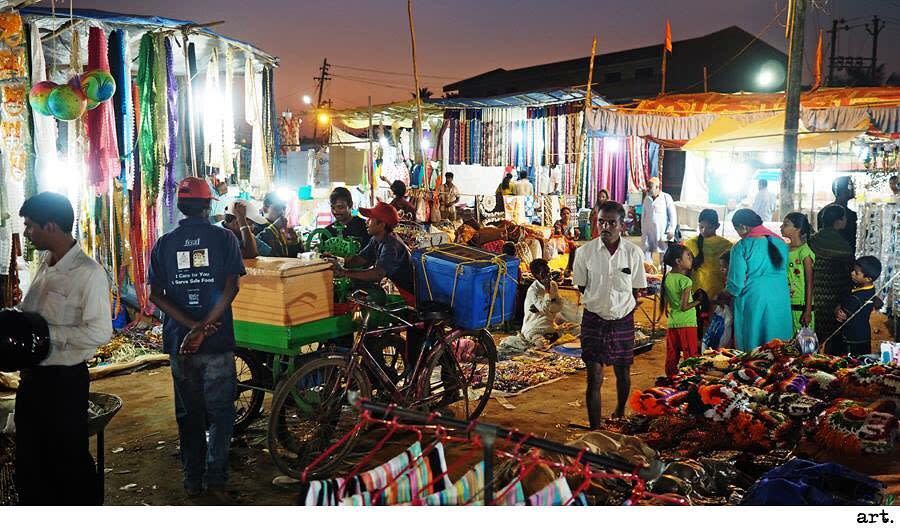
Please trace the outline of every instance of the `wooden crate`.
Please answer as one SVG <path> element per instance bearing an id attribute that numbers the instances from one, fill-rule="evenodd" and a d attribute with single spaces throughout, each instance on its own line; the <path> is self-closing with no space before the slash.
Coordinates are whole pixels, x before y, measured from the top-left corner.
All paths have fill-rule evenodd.
<path id="1" fill-rule="evenodd" d="M 294 258 L 277 258 L 262 257 L 244 261 L 247 274 L 240 279 L 240 290 L 232 305 L 234 320 L 247 322 L 289 327 L 329 317 L 333 314 L 333 274 L 330 263 L 323 261 L 311 261 Z"/>

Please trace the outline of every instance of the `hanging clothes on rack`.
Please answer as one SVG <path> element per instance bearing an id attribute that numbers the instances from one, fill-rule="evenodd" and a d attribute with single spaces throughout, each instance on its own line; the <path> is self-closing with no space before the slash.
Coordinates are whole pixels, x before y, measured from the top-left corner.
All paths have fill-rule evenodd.
<path id="1" fill-rule="evenodd" d="M 121 168 L 119 156 L 118 143 L 113 105 L 113 101 L 103 101 L 95 109 L 87 111 L 85 119 L 85 131 L 88 144 L 86 165 L 88 173 L 88 181 L 93 187 L 95 193 L 105 193 L 109 187 L 109 181 L 119 176 Z M 91 27 L 89 31 L 88 46 L 88 70 L 110 71 L 106 34 L 100 27 Z"/>
<path id="2" fill-rule="evenodd" d="M 116 125 L 116 135 L 120 157 L 118 179 L 123 189 L 132 190 L 134 185 L 134 115 L 131 88 L 130 57 L 125 30 L 118 29 L 111 32 L 109 38 L 108 47 L 110 67 L 110 73 L 114 77 L 117 87 L 112 100 Z"/>
<path id="3" fill-rule="evenodd" d="M 222 104 L 224 109 L 222 123 L 222 156 L 223 164 L 220 175 L 223 179 L 235 175 L 235 124 L 233 111 L 234 107 L 234 77 L 235 61 L 234 48 L 230 45 L 225 48 L 225 73 Z M 298 127 L 298 138 L 299 136 L 299 125 Z M 296 143 L 299 144 L 299 138 Z"/>

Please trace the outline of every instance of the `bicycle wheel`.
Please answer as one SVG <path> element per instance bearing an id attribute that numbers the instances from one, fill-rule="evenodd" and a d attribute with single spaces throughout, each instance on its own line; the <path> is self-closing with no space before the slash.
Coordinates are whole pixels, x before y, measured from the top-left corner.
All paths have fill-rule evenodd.
<path id="1" fill-rule="evenodd" d="M 356 400 L 369 398 L 371 394 L 369 381 L 361 370 L 348 371 L 348 360 L 335 349 L 329 349 L 320 355 L 305 362 L 278 386 L 273 401 L 268 427 L 268 449 L 277 468 L 286 475 L 299 479 L 305 467 L 332 445 L 346 435 L 356 424 L 361 416 L 355 406 Z M 342 458 L 354 445 L 356 437 L 354 436 L 309 472 L 315 476 L 323 474 L 340 462 Z"/>
<path id="2" fill-rule="evenodd" d="M 234 354 L 237 379 L 237 393 L 234 403 L 235 411 L 234 434 L 239 434 L 247 428 L 260 416 L 262 412 L 265 393 L 259 389 L 263 384 L 263 366 L 251 351 L 236 350 Z"/>
<path id="3" fill-rule="evenodd" d="M 486 330 L 476 331 L 455 331 L 443 338 L 429 354 L 426 370 L 419 380 L 418 397 L 432 408 L 454 406 L 469 421 L 474 420 L 480 416 L 489 401 L 496 373 L 497 350 L 493 338 Z"/>
<path id="4" fill-rule="evenodd" d="M 395 385 L 398 385 L 401 380 L 406 377 L 408 368 L 405 360 L 407 347 L 406 340 L 397 333 L 391 333 L 380 336 L 374 336 L 365 340 L 366 348 Z"/>

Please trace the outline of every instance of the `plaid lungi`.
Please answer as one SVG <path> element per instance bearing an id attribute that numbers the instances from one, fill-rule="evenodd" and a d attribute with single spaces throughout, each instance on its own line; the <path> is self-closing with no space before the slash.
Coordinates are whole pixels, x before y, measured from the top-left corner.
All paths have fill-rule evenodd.
<path id="1" fill-rule="evenodd" d="M 634 311 L 619 320 L 606 320 L 591 312 L 584 311 L 581 334 L 582 358 L 585 363 L 599 363 L 607 365 L 629 366 L 633 364 L 635 331 L 634 324 Z"/>

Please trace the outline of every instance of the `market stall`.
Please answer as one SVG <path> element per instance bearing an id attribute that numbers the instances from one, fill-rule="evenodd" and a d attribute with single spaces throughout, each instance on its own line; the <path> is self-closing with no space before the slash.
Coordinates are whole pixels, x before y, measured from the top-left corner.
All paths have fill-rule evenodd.
<path id="1" fill-rule="evenodd" d="M 24 246 L 18 208 L 26 198 L 39 191 L 57 191 L 69 197 L 76 211 L 76 237 L 86 251 L 108 269 L 116 318 L 121 312 L 123 295 L 134 293 L 134 305 L 147 315 L 152 312 L 146 284 L 147 261 L 156 238 L 172 227 L 178 217 L 174 197 L 176 183 L 189 174 L 223 179 L 247 194 L 269 189 L 275 145 L 272 88 L 277 59 L 248 44 L 219 35 L 203 24 L 166 18 L 127 15 L 93 10 L 65 10 L 30 7 L 2 15 L 3 92 L 4 136 L 2 217 L 5 221 L 0 228 L 0 273 L 3 277 L 3 306 L 13 305 L 29 283 L 20 254 L 30 261 L 32 250 Z"/>

